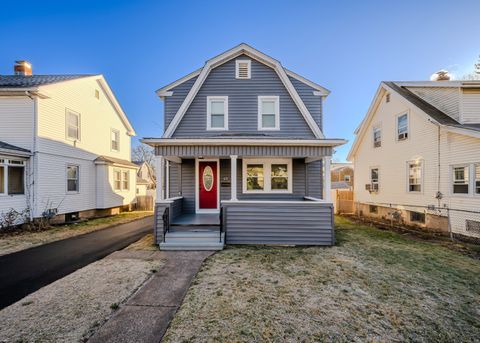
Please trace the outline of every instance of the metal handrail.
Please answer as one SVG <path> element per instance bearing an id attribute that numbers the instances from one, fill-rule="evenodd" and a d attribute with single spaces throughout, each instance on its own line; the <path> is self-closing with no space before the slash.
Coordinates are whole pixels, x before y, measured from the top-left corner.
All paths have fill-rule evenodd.
<path id="1" fill-rule="evenodd" d="M 166 207 L 164 212 L 162 216 L 163 224 L 163 241 L 165 244 L 165 237 L 167 232 L 169 232 L 170 226 L 170 221 L 169 216 L 170 218 L 169 211 L 169 207 Z"/>

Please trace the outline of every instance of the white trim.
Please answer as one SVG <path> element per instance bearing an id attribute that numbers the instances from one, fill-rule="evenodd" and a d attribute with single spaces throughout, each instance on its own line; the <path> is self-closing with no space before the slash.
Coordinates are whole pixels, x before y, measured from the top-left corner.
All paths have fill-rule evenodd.
<path id="1" fill-rule="evenodd" d="M 330 90 L 310 80 L 309 80 L 302 76 L 286 68 L 284 68 L 285 71 L 287 75 L 313 88 L 319 92 L 320 92 L 318 95 L 326 97 L 330 94 Z"/>
<path id="2" fill-rule="evenodd" d="M 316 206 L 324 204 L 332 204 L 332 203 L 324 200 L 306 196 L 303 198 L 307 200 L 238 200 L 234 201 L 230 200 L 222 200 L 221 203 L 224 204 L 298 204 L 308 206 Z"/>
<path id="3" fill-rule="evenodd" d="M 317 138 L 323 138 L 325 137 L 298 94 L 280 63 L 274 59 L 243 43 L 220 55 L 211 59 L 206 62 L 194 84 L 187 95 L 174 117 L 165 131 L 163 137 L 170 138 L 173 134 L 180 123 L 187 110 L 212 69 L 242 54 L 252 57 L 269 66 L 275 70 L 295 103 L 312 131 Z"/>
<path id="4" fill-rule="evenodd" d="M 160 97 L 164 96 L 163 93 L 165 93 L 173 88 L 199 75 L 202 70 L 202 68 L 200 68 L 196 70 L 165 86 L 157 90 L 156 89 L 156 94 Z"/>
<path id="5" fill-rule="evenodd" d="M 456 164 L 450 165 L 450 172 L 449 193 L 451 197 L 470 197 L 474 196 L 474 188 L 472 193 L 472 189 L 473 185 L 474 187 L 474 182 L 471 180 L 475 177 L 474 176 L 472 171 L 473 169 L 470 163 L 459 163 L 461 164 Z M 454 170 L 455 168 L 459 168 L 461 167 L 468 169 L 466 175 L 469 181 L 465 184 L 468 186 L 468 193 L 455 193 L 454 190 Z"/>
<path id="6" fill-rule="evenodd" d="M 114 152 L 120 152 L 120 131 L 116 129 L 112 128 L 111 127 L 110 138 L 110 150 Z M 113 146 L 112 133 L 116 133 L 114 134 L 118 135 L 118 149 L 114 149 Z"/>
<path id="7" fill-rule="evenodd" d="M 206 146 L 213 145 L 232 146 L 237 145 L 260 146 L 327 146 L 336 147 L 347 143 L 349 141 L 342 139 L 304 139 L 306 140 L 298 139 L 263 139 L 259 138 L 253 139 L 241 139 L 235 138 L 229 139 L 201 138 L 197 139 L 155 138 L 145 138 L 140 140 L 141 142 L 151 146 L 174 145 L 204 145 Z"/>
<path id="8" fill-rule="evenodd" d="M 67 162 L 65 171 L 66 173 L 66 194 L 76 194 L 80 193 L 80 166 L 77 164 L 68 163 Z M 73 191 L 69 191 L 68 188 L 68 181 L 70 180 L 68 176 L 68 168 L 71 167 L 75 167 L 76 169 L 77 176 L 75 180 L 76 180 L 77 184 L 77 189 Z"/>
<path id="9" fill-rule="evenodd" d="M 241 59 L 236 59 L 235 64 L 236 62 L 235 74 L 235 78 L 238 79 L 251 79 L 251 60 Z M 239 65 L 242 63 L 247 63 L 247 69 L 248 67 L 247 73 L 247 77 L 240 77 L 239 74 Z"/>
<path id="10" fill-rule="evenodd" d="M 220 164 L 218 158 L 208 158 L 202 159 L 196 158 L 195 161 L 195 209 L 196 213 L 219 213 L 220 207 Z M 209 162 L 212 161 L 217 162 L 217 209 L 200 209 L 199 206 L 199 162 Z"/>
<path id="11" fill-rule="evenodd" d="M 9 197 L 16 196 L 25 196 L 27 191 L 27 182 L 26 178 L 27 174 L 27 161 L 22 158 L 0 157 L 0 160 L 4 160 L 0 164 L 1 167 L 3 167 L 4 175 L 4 192 L 0 193 L 0 197 L 4 197 L 9 196 Z M 9 194 L 9 189 L 8 185 L 9 183 L 8 181 L 10 173 L 10 167 L 14 168 L 17 167 L 24 167 L 23 174 L 23 193 L 15 194 Z M 12 161 L 21 162 L 19 163 L 12 163 Z"/>
<path id="12" fill-rule="evenodd" d="M 257 107 L 258 105 L 257 112 L 257 123 L 258 123 L 257 127 L 258 131 L 273 131 L 280 130 L 280 111 L 279 96 L 258 96 L 257 101 Z M 262 102 L 265 101 L 271 101 L 273 100 L 274 101 L 275 119 L 275 127 L 263 127 L 263 121 Z"/>
<path id="13" fill-rule="evenodd" d="M 395 134 L 395 138 L 396 142 L 401 142 L 409 140 L 411 138 L 410 135 L 410 112 L 409 110 L 405 110 L 395 115 L 395 127 L 396 129 Z M 406 138 L 402 139 L 399 139 L 399 125 L 398 127 L 400 117 L 404 116 L 405 114 L 407 118 L 407 132 L 406 130 L 407 135 Z"/>
<path id="14" fill-rule="evenodd" d="M 331 202 L 331 156 L 327 156 L 323 158 L 323 177 L 324 175 L 323 182 L 323 197 L 327 202 Z"/>
<path id="15" fill-rule="evenodd" d="M 74 142 L 81 141 L 81 115 L 80 113 L 75 111 L 68 108 L 65 108 L 65 126 L 66 140 Z M 69 115 L 71 114 L 76 115 L 78 123 L 77 128 L 77 137 L 73 138 L 69 136 L 69 125 L 70 127 L 69 120 Z"/>
<path id="16" fill-rule="evenodd" d="M 157 95 L 161 98 L 163 99 L 164 97 L 168 97 L 173 95 L 173 91 L 164 91 L 162 92 L 158 92 Z"/>
<path id="17" fill-rule="evenodd" d="M 236 202 L 237 198 L 237 168 L 238 156 L 236 155 L 230 155 L 231 163 L 231 200 Z"/>
<path id="18" fill-rule="evenodd" d="M 206 130 L 209 131 L 224 131 L 228 130 L 228 96 L 207 96 L 207 117 Z M 222 127 L 212 127 L 211 124 L 211 103 L 214 101 L 223 101 L 224 113 L 224 126 Z"/>
<path id="19" fill-rule="evenodd" d="M 415 160 L 410 160 L 406 162 L 406 178 L 407 176 L 406 183 L 406 192 L 409 194 L 423 194 L 424 192 L 424 160 L 422 159 L 413 159 Z M 410 188 L 410 165 L 420 164 L 420 185 L 420 191 L 411 191 Z"/>
<path id="20" fill-rule="evenodd" d="M 372 170 L 377 169 L 377 190 L 375 191 L 371 188 L 370 194 L 379 194 L 381 190 L 380 175 L 380 167 L 378 166 L 372 166 L 370 167 L 369 168 L 369 177 L 370 185 L 373 186 L 372 177 Z"/>
<path id="21" fill-rule="evenodd" d="M 290 158 L 287 159 L 283 158 L 246 158 L 242 160 L 242 193 L 247 194 L 289 194 L 293 193 L 293 172 L 292 159 Z M 247 190 L 247 164 L 259 164 L 263 165 L 264 181 L 264 190 Z M 287 164 L 287 175 L 288 186 L 287 190 L 271 190 L 271 164 Z"/>

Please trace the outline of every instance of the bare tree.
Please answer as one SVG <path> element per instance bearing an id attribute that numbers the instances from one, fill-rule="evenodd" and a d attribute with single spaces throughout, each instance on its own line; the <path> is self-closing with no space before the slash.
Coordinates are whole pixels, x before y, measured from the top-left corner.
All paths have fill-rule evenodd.
<path id="1" fill-rule="evenodd" d="M 480 55 L 479 58 L 476 64 L 474 64 L 474 71 L 470 72 L 470 73 L 463 76 L 462 79 L 465 80 L 480 80 Z"/>
<path id="2" fill-rule="evenodd" d="M 132 154 L 132 161 L 139 162 L 147 162 L 152 168 L 154 165 L 154 153 L 153 148 L 150 147 L 142 143 L 132 149 L 131 156 Z"/>

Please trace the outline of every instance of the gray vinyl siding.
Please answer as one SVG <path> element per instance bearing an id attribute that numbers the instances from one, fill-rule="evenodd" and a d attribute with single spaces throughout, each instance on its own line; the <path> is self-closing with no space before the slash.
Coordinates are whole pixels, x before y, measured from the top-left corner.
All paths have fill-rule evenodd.
<path id="1" fill-rule="evenodd" d="M 290 76 L 289 78 L 294 87 L 307 108 L 317 124 L 323 132 L 322 104 L 322 97 L 314 95 L 313 93 L 315 89 L 296 79 Z"/>
<path id="2" fill-rule="evenodd" d="M 322 160 L 318 161 L 312 162 L 306 165 L 306 173 L 308 181 L 307 186 L 306 194 L 309 196 L 322 199 L 323 197 L 323 173 Z"/>
<path id="3" fill-rule="evenodd" d="M 316 157 L 331 156 L 333 152 L 331 147 L 321 146 L 206 146 L 192 145 L 184 146 L 157 146 L 154 153 L 158 156 L 174 156 L 182 158 L 187 157 L 210 156 L 229 157 L 230 155 L 247 156 L 268 156 L 273 157 L 277 156 L 282 157 Z"/>
<path id="4" fill-rule="evenodd" d="M 176 217 L 180 215 L 184 212 L 183 207 L 184 203 L 182 198 L 177 199 L 170 203 L 155 203 L 155 210 L 154 219 L 155 217 L 154 226 L 154 234 L 155 242 L 158 244 L 163 241 L 163 231 L 164 227 L 163 214 L 168 207 L 169 211 L 169 218 L 170 224 L 172 220 Z"/>
<path id="5" fill-rule="evenodd" d="M 191 159 L 192 160 L 183 160 L 181 167 L 181 173 L 182 183 L 181 181 L 182 189 L 182 196 L 184 197 L 183 202 L 183 209 L 184 213 L 195 213 L 195 160 Z"/>
<path id="6" fill-rule="evenodd" d="M 237 160 L 237 161 L 237 198 L 240 200 L 303 200 L 304 196 L 309 196 L 321 198 L 322 194 L 322 171 L 321 162 L 313 162 L 309 164 L 305 164 L 303 159 L 293 159 L 292 165 L 293 173 L 292 188 L 292 193 L 284 194 L 243 194 L 242 159 Z M 195 213 L 195 160 L 191 159 L 186 159 L 181 165 L 177 164 L 171 163 L 170 176 L 171 182 L 175 184 L 181 184 L 181 194 L 183 197 L 183 211 L 186 213 Z M 225 177 L 231 178 L 231 163 L 230 159 L 220 159 L 220 181 Z M 222 182 L 220 182 L 220 200 L 230 200 L 231 196 L 231 189 L 230 185 L 222 186 Z M 175 197 L 181 195 L 173 191 L 171 183 L 170 190 L 170 196 Z M 308 183 L 306 181 L 308 176 Z"/>
<path id="7" fill-rule="evenodd" d="M 297 204 L 289 204 L 233 203 L 224 205 L 224 213 L 227 244 L 281 244 L 304 245 L 334 245 L 333 208 L 331 204 L 302 202 Z"/>
<path id="8" fill-rule="evenodd" d="M 186 112 L 182 120 L 174 133 L 173 137 L 211 137 L 221 135 L 222 131 L 206 131 L 206 120 L 207 96 L 228 96 L 229 110 L 229 129 L 228 134 L 261 134 L 267 137 L 316 138 L 276 73 L 273 69 L 255 60 L 245 56 L 240 56 L 213 69 L 210 73 Z M 258 95 L 280 96 L 280 131 L 258 131 Z M 235 63 L 235 59 L 251 59 L 251 79 L 235 79 Z M 176 106 L 169 106 L 169 111 L 173 111 Z M 171 112 L 167 115 L 170 119 Z"/>
<path id="9" fill-rule="evenodd" d="M 166 129 L 175 115 L 178 110 L 185 99 L 188 93 L 197 79 L 197 76 L 191 79 L 186 81 L 170 90 L 173 92 L 172 96 L 165 97 L 164 104 L 164 124 L 165 124 L 164 128 Z"/>
<path id="10" fill-rule="evenodd" d="M 170 181 L 169 186 L 169 197 L 171 198 L 179 196 L 182 194 L 182 188 L 181 190 L 182 180 L 182 175 L 181 173 L 182 169 L 181 164 L 174 163 L 170 162 L 169 181 Z"/>

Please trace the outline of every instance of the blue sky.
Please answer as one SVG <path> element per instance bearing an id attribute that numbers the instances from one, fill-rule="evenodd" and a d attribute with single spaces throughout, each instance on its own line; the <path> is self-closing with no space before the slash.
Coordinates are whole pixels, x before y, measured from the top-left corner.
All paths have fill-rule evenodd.
<path id="1" fill-rule="evenodd" d="M 353 132 L 365 114 L 380 80 L 426 80 L 435 71 L 445 68 L 460 76 L 471 70 L 480 52 L 480 1 L 474 1 L 234 1 L 84 1 L 42 1 L 2 2 L 0 14 L 0 74 L 11 74 L 14 60 L 27 59 L 33 63 L 34 73 L 41 74 L 70 73 L 101 73 L 105 75 L 136 130 L 138 137 L 159 137 L 163 129 L 163 104 L 153 91 L 203 65 L 204 61 L 240 43 L 245 42 L 281 61 L 284 66 L 324 86 L 332 91 L 325 104 L 324 129 L 326 136 L 351 140 L 349 144 L 338 149 L 334 158 L 344 161 L 354 137 Z"/>

